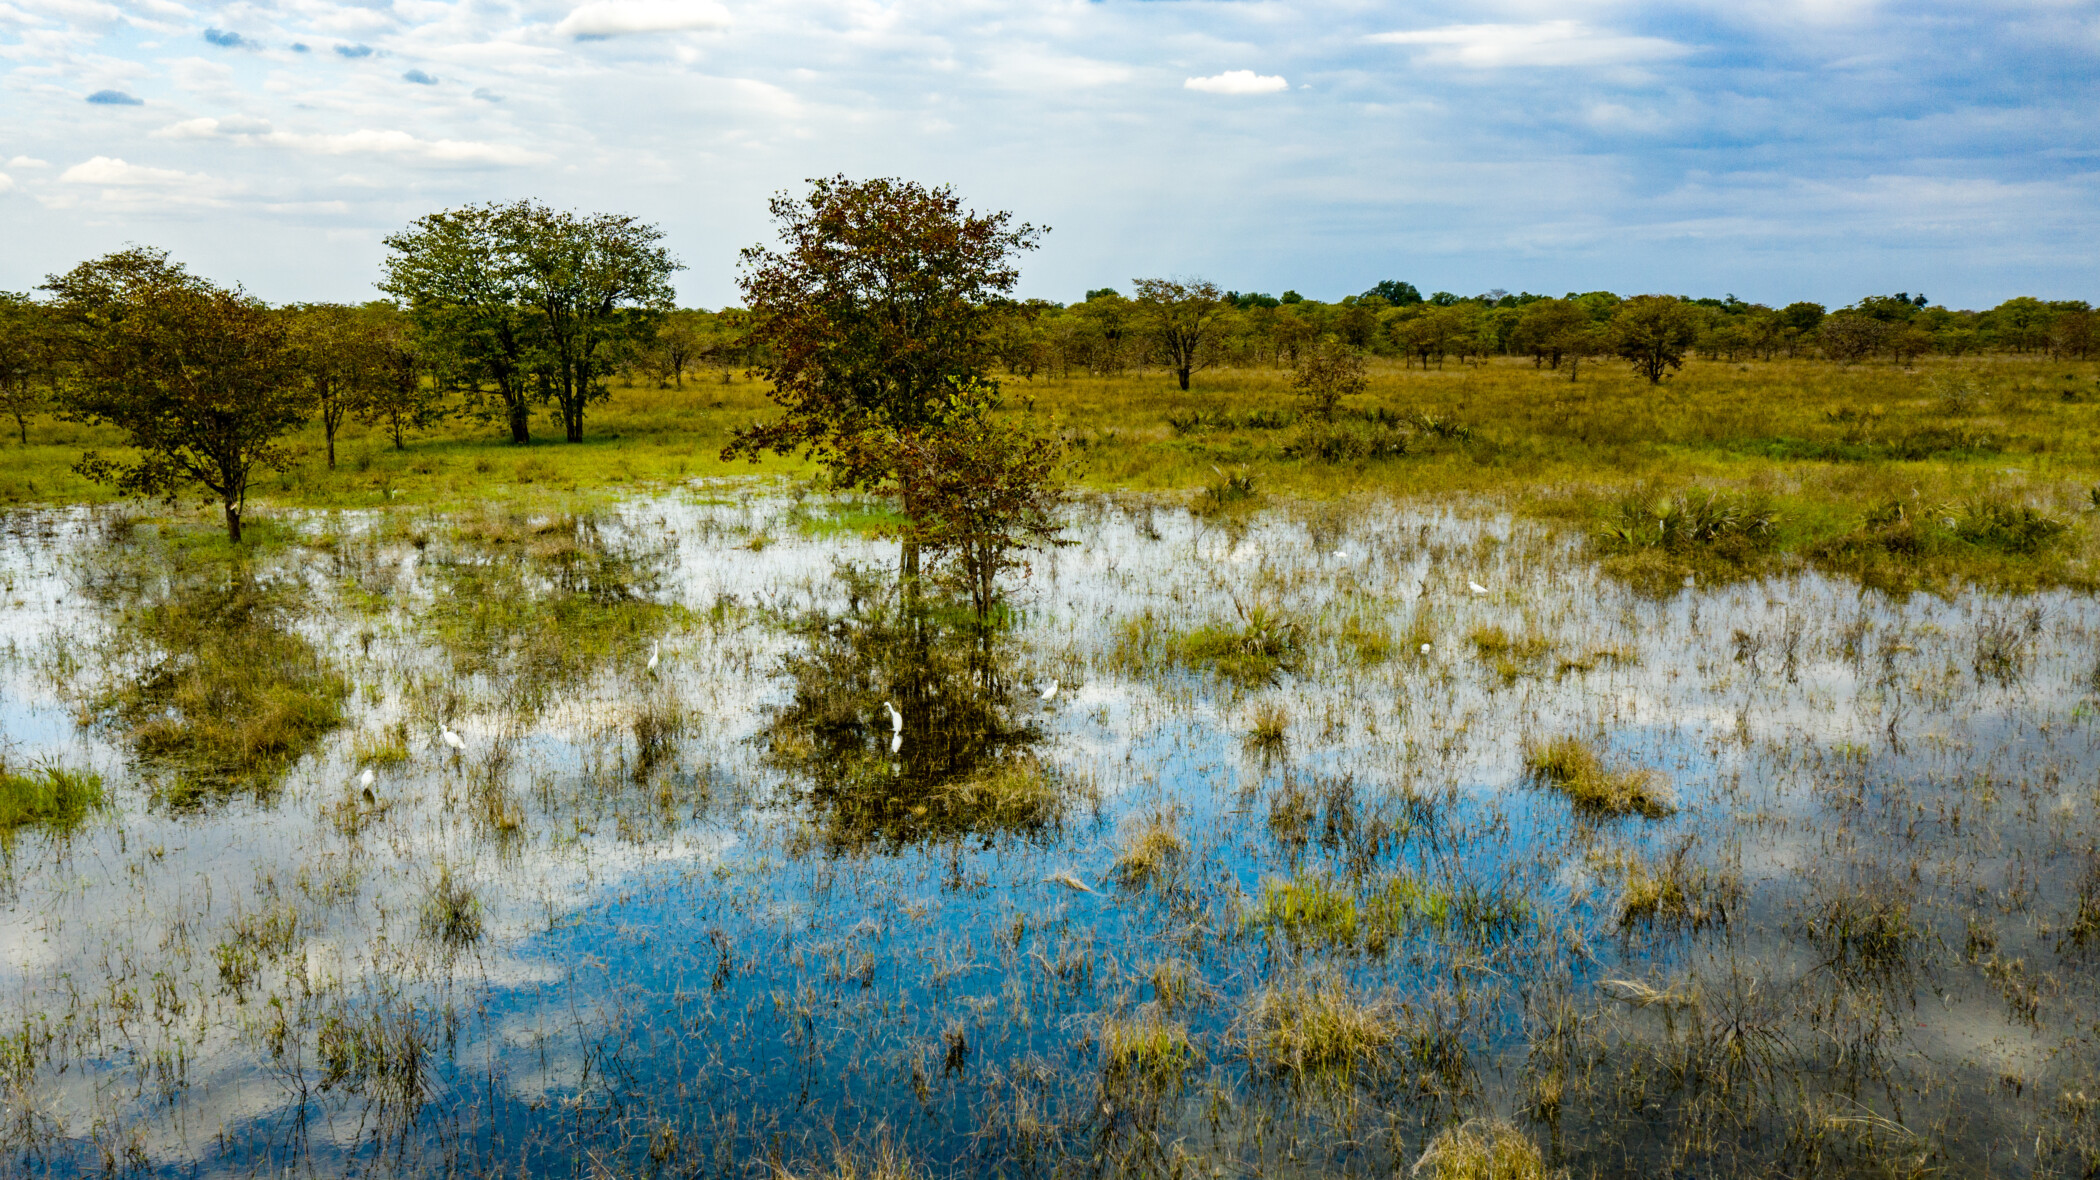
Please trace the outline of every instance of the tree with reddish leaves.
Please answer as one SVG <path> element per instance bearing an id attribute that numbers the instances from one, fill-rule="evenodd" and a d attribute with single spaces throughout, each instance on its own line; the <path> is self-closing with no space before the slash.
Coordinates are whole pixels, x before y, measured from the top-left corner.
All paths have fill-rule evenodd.
<path id="1" fill-rule="evenodd" d="M 1036 247 L 1042 229 L 1013 222 L 1009 212 L 982 214 L 967 209 L 952 189 L 887 178 L 857 182 L 840 176 L 812 180 L 806 197 L 777 194 L 768 206 L 779 232 L 779 248 L 755 245 L 742 251 L 739 283 L 751 320 L 745 342 L 782 413 L 776 419 L 738 431 L 722 458 L 803 452 L 826 466 L 839 487 L 874 489 L 894 473 L 896 435 L 933 428 L 956 396 L 995 403 L 999 385 L 989 374 L 997 356 L 992 332 L 1019 278 L 1017 256 Z"/>

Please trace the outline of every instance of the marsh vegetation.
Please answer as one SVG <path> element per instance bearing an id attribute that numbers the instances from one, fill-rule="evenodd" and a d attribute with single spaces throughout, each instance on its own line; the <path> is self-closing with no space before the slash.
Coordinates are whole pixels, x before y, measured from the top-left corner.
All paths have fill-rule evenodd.
<path id="1" fill-rule="evenodd" d="M 1310 1170 L 1352 1175 L 2088 1174 L 2100 1159 L 2089 1077 L 2100 905 L 2092 747 L 2100 615 L 2078 594 L 1893 596 L 1809 569 L 1655 596 L 1610 577 L 1587 536 L 1493 512 L 1277 499 L 1220 516 L 1141 496 L 1084 497 L 1069 510 L 1071 547 L 1046 553 L 983 625 L 964 588 L 900 582 L 891 517 L 803 487 L 740 482 L 609 503 L 555 497 L 449 514 L 414 508 L 273 514 L 236 550 L 200 521 L 93 510 L 14 512 L 5 541 L 6 1069 L 8 1166 L 23 1173 L 481 1172 L 1000 1175 Z"/>

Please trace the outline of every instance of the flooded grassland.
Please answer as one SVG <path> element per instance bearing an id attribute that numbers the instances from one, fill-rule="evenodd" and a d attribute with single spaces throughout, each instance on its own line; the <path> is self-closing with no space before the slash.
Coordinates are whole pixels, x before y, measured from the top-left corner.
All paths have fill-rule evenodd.
<path id="1" fill-rule="evenodd" d="M 727 483 L 588 512 L 330 513 L 283 520 L 251 556 L 115 510 L 13 511 L 0 552 L 0 861 L 0 1152 L 14 1174 L 971 1175 L 1489 1175 L 2044 1175 L 2099 1175 L 2100 849 L 2095 833 L 2100 609 L 2085 595 L 1892 597 L 1816 573 L 1643 597 L 1602 574 L 1577 539 L 1493 512 L 1365 502 L 1198 517 L 1165 502 L 1102 498 L 1080 507 L 1069 548 L 1038 556 L 997 628 L 897 584 L 879 507 Z"/>

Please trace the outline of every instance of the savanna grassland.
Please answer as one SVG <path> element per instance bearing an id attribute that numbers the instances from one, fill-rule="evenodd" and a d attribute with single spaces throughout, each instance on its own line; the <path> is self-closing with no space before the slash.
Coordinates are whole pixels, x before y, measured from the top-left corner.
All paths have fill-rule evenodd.
<path id="1" fill-rule="evenodd" d="M 1512 357 L 1426 369 L 1375 360 L 1367 390 L 1308 440 L 1314 420 L 1293 398 L 1288 369 L 1203 370 L 1186 392 L 1161 370 L 1110 377 L 1004 379 L 1006 412 L 1067 440 L 1077 482 L 1094 490 L 1195 496 L 1230 473 L 1250 477 L 1257 492 L 1314 500 L 1361 495 L 1490 498 L 1497 506 L 1592 533 L 1620 519 L 1630 496 L 1647 508 L 1687 493 L 1725 492 L 1771 516 L 1770 534 L 1751 547 L 1682 547 L 1666 555 L 1622 553 L 1615 569 L 1659 588 L 1690 572 L 1725 578 L 1808 563 L 1895 589 L 1951 586 L 1970 576 L 2004 588 L 2091 584 L 2091 531 L 2079 524 L 2100 481 L 2100 363 L 1999 355 L 1893 364 L 1838 365 L 1818 360 L 1696 361 L 1658 387 L 1611 361 L 1584 365 L 1574 378 Z M 764 384 L 728 371 L 698 374 L 673 389 L 642 378 L 615 385 L 582 443 L 507 444 L 495 424 L 457 415 L 398 450 L 378 431 L 346 423 L 337 471 L 326 469 L 316 427 L 291 437 L 289 468 L 259 477 L 256 494 L 264 509 L 435 506 L 660 488 L 690 478 L 761 474 L 808 480 L 818 471 L 792 456 L 756 464 L 719 460 L 733 433 L 770 411 Z M 101 502 L 112 494 L 69 470 L 83 448 L 110 448 L 115 433 L 49 419 L 37 420 L 0 475 L 0 503 Z M 2035 538 L 1992 534 L 1994 508 L 2032 508 L 2070 527 Z M 1954 536 L 1889 535 L 1889 525 L 1951 521 Z"/>

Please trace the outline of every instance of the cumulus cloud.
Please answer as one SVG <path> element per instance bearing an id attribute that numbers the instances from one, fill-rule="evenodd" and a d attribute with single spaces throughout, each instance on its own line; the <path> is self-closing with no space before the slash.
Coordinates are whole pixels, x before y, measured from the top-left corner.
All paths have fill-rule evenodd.
<path id="1" fill-rule="evenodd" d="M 7 166 L 13 168 L 43 168 L 49 166 L 47 161 L 24 155 L 17 155 L 7 161 Z"/>
<path id="2" fill-rule="evenodd" d="M 85 100 L 90 103 L 104 105 L 143 105 L 143 100 L 123 91 L 114 89 L 103 89 L 88 95 Z"/>
<path id="3" fill-rule="evenodd" d="M 1483 24 L 1449 25 L 1431 29 L 1377 33 L 1364 38 L 1371 43 L 1424 47 L 1422 61 L 1481 69 L 1529 66 L 1617 66 L 1660 61 L 1685 56 L 1691 48 L 1666 39 L 1602 32 L 1575 20 L 1560 19 L 1527 24 Z"/>
<path id="4" fill-rule="evenodd" d="M 1209 93 L 1235 95 L 1247 95 L 1280 92 L 1288 89 L 1288 83 L 1284 77 L 1256 75 L 1252 70 L 1241 69 L 1224 72 L 1213 76 L 1188 78 L 1183 85 L 1186 89 Z"/>
<path id="5" fill-rule="evenodd" d="M 11 177 L 4 173 L 0 173 L 0 194 L 8 193 L 14 190 L 16 186 Z"/>
<path id="6" fill-rule="evenodd" d="M 693 30 L 717 30 L 729 27 L 730 19 L 725 9 L 710 0 L 592 0 L 573 10 L 553 28 L 554 35 L 581 38 L 609 37 L 618 35 Z"/>

